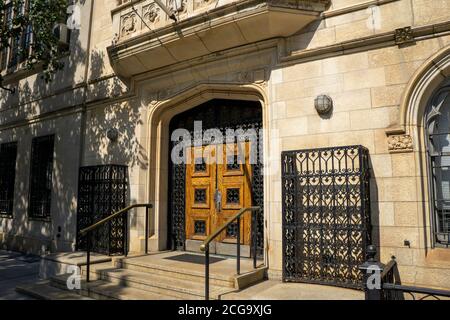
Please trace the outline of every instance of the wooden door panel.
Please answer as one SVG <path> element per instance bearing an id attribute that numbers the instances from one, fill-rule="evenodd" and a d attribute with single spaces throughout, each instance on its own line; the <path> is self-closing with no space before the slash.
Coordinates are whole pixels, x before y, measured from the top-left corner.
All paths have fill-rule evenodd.
<path id="1" fill-rule="evenodd" d="M 224 157 L 223 164 L 218 164 L 218 187 L 222 196 L 222 209 L 218 216 L 218 220 L 220 225 L 224 224 L 236 214 L 240 209 L 251 206 L 251 193 L 250 184 L 251 178 L 249 175 L 251 167 L 249 163 L 249 143 L 243 143 L 241 146 L 243 152 L 240 158 L 238 154 L 239 150 L 237 143 L 231 146 L 231 151 L 229 145 L 223 146 L 224 150 Z M 241 220 L 241 243 L 246 244 L 250 244 L 250 218 L 249 214 L 245 214 Z M 228 230 L 224 231 L 220 237 L 220 241 L 225 242 L 236 242 L 236 230 L 237 226 L 234 222 Z M 229 156 L 234 153 L 233 157 Z"/>
<path id="2" fill-rule="evenodd" d="M 187 167 L 186 174 L 186 238 L 194 240 L 204 240 L 211 232 L 215 225 L 214 206 L 215 178 L 216 174 L 215 165 L 208 164 L 208 161 L 195 161 L 203 158 L 203 148 L 194 147 L 190 149 Z"/>
<path id="3" fill-rule="evenodd" d="M 250 143 L 243 143 L 239 145 L 222 145 L 190 148 L 191 163 L 187 165 L 186 176 L 186 239 L 203 240 L 215 230 L 231 219 L 237 212 L 243 208 L 251 206 L 251 167 L 249 160 Z M 241 220 L 241 244 L 250 244 L 250 232 L 251 216 L 247 212 Z M 217 241 L 236 244 L 237 224 L 233 223 L 218 237 Z M 221 209 L 216 208 L 214 196 L 217 189 L 221 194 Z M 216 164 L 212 157 L 223 157 L 223 162 Z M 206 162 L 195 160 L 203 157 L 204 153 L 208 157 Z M 243 152 L 239 157 L 239 147 Z"/>

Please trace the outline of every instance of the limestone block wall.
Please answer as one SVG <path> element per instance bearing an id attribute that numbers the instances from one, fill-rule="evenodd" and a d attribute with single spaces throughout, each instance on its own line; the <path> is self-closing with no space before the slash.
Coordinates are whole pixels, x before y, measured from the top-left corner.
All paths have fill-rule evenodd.
<path id="1" fill-rule="evenodd" d="M 265 126 L 277 132 L 268 151 L 273 170 L 266 178 L 266 206 L 268 259 L 271 278 L 280 279 L 282 268 L 281 190 L 280 151 L 355 144 L 361 144 L 369 149 L 373 177 L 371 183 L 372 217 L 374 242 L 380 246 L 380 257 L 384 263 L 394 254 L 401 267 L 404 282 L 444 287 L 450 287 L 449 262 L 446 252 L 441 249 L 430 250 L 429 217 L 427 206 L 427 191 L 424 185 L 423 153 L 418 138 L 422 133 L 413 128 L 413 150 L 399 153 L 389 150 L 386 131 L 400 124 L 400 105 L 408 83 L 431 56 L 450 45 L 450 37 L 444 34 L 417 40 L 413 43 L 398 46 L 391 42 L 371 47 L 363 47 L 364 42 L 352 50 L 340 51 L 306 59 L 295 58 L 295 54 L 307 51 L 380 35 L 405 26 L 416 27 L 448 21 L 449 2 L 436 0 L 391 0 L 383 1 L 335 0 L 321 21 L 312 24 L 297 34 L 266 49 L 262 48 L 230 57 L 226 56 L 167 69 L 137 78 L 135 84 L 138 88 L 134 103 L 124 102 L 115 106 L 133 110 L 128 117 L 141 119 L 142 125 L 136 127 L 136 136 L 124 134 L 119 144 L 126 145 L 136 138 L 142 148 L 142 154 L 148 154 L 149 168 L 162 168 L 152 162 L 161 150 L 146 150 L 147 133 L 154 124 L 146 124 L 145 110 L 150 111 L 152 106 L 167 102 L 202 83 L 251 84 L 255 82 L 254 74 L 263 74 L 262 80 L 266 82 L 267 106 Z M 109 12 L 115 4 L 101 0 L 95 3 L 93 30 L 103 30 L 93 35 L 93 56 L 106 57 L 106 47 L 112 42 L 112 32 Z M 130 176 L 131 199 L 145 200 L 147 196 L 156 201 L 165 201 L 164 195 L 151 189 L 143 177 L 148 177 L 148 171 L 138 164 Z M 314 107 L 314 97 L 323 93 L 330 95 L 334 102 L 333 114 L 328 117 L 320 117 Z M 109 106 L 91 110 L 92 123 L 114 117 L 113 107 Z M 116 147 L 108 147 L 110 160 L 127 162 L 126 151 Z M 106 159 L 93 152 L 86 151 L 85 163 L 100 163 Z M 96 75 L 107 77 L 113 72 L 107 62 L 98 65 Z M 411 247 L 404 247 L 404 240 L 410 240 Z M 294 57 L 287 61 L 282 60 L 285 55 Z M 142 236 L 136 224 L 135 234 Z M 87 136 L 96 136 L 87 129 Z"/>
<path id="2" fill-rule="evenodd" d="M 87 80 L 86 74 L 88 51 L 88 42 L 90 36 L 91 0 L 85 0 L 80 7 L 80 28 L 71 31 L 69 55 L 62 57 L 64 69 L 56 74 L 52 82 L 46 83 L 37 72 L 23 73 L 21 77 L 12 78 L 5 75 L 5 84 L 16 90 L 14 94 L 0 89 L 0 143 L 17 141 L 18 149 L 16 169 L 13 219 L 0 218 L 0 247 L 27 252 L 42 254 L 49 251 L 74 251 L 76 227 L 76 210 L 78 171 L 80 163 L 80 151 L 82 107 L 86 100 L 86 93 L 84 84 Z M 35 221 L 28 218 L 28 209 L 31 138 L 49 134 L 55 134 L 54 151 L 53 184 L 50 222 Z"/>
<path id="3" fill-rule="evenodd" d="M 414 45 L 402 47 L 393 46 L 289 65 L 272 71 L 271 86 L 271 103 L 274 128 L 279 128 L 281 150 L 288 150 L 357 144 L 361 144 L 369 149 L 372 172 L 371 189 L 371 204 L 374 242 L 381 247 L 381 260 L 386 263 L 392 255 L 396 256 L 404 282 L 441 287 L 450 287 L 450 262 L 448 253 L 443 249 L 430 250 L 429 220 L 427 186 L 423 184 L 427 174 L 423 159 L 424 150 L 420 148 L 419 139 L 424 132 L 415 127 L 413 133 L 413 150 L 394 154 L 388 147 L 387 128 L 396 127 L 400 122 L 399 106 L 407 84 L 411 81 L 415 72 L 432 56 L 441 49 L 448 47 L 448 37 L 417 41 Z M 281 189 L 270 194 L 272 205 L 271 217 L 273 218 L 269 246 L 272 251 L 271 269 L 282 271 L 281 225 L 280 208 Z M 314 107 L 314 97 L 322 92 L 330 95 L 334 101 L 333 114 L 328 117 L 320 117 Z M 272 177 L 272 184 L 280 186 L 279 177 Z M 410 247 L 405 247 L 404 240 L 410 240 Z"/>
<path id="4" fill-rule="evenodd" d="M 148 197 L 146 193 L 148 160 L 147 149 L 147 122 L 146 117 L 147 113 L 146 108 L 142 107 L 139 100 L 136 99 L 104 106 L 101 108 L 94 108 L 87 111 L 85 131 L 83 133 L 85 138 L 84 145 L 82 165 L 85 166 L 111 164 L 128 165 L 129 183 L 128 189 L 129 199 L 129 203 L 148 203 Z M 144 217 L 145 209 L 138 208 L 130 212 L 129 217 L 131 251 L 141 251 L 141 242 L 144 232 Z M 118 136 L 117 141 L 110 141 L 107 137 L 107 131 L 111 129 L 117 130 Z"/>
<path id="5" fill-rule="evenodd" d="M 70 250 L 74 239 L 78 169 L 80 165 L 125 164 L 129 166 L 130 202 L 154 202 L 156 206 L 151 232 L 155 250 L 164 249 L 165 230 L 164 217 L 167 213 L 167 181 L 156 182 L 152 172 L 167 178 L 167 170 L 160 161 L 164 148 L 153 147 L 156 137 L 150 135 L 153 129 L 163 125 L 162 121 L 149 122 L 150 115 L 162 105 L 169 109 L 216 97 L 247 98 L 245 92 L 259 91 L 264 110 L 264 125 L 269 131 L 266 153 L 270 166 L 265 177 L 265 206 L 268 262 L 272 279 L 281 279 L 282 264 L 281 177 L 281 151 L 356 144 L 369 148 L 372 173 L 371 189 L 373 234 L 375 243 L 379 245 L 381 261 L 386 262 L 394 254 L 399 262 L 404 282 L 450 288 L 450 256 L 445 249 L 430 249 L 429 219 L 423 144 L 421 127 L 414 124 L 407 128 L 412 140 L 412 149 L 395 152 L 389 148 L 387 132 L 401 124 L 401 104 L 409 83 L 421 67 L 437 52 L 450 46 L 450 35 L 432 31 L 430 36 L 399 46 L 390 38 L 373 45 L 370 39 L 406 26 L 419 27 L 449 21 L 450 2 L 443 0 L 333 0 L 322 19 L 287 39 L 274 39 L 253 45 L 217 53 L 129 79 L 120 79 L 110 65 L 107 50 L 114 38 L 111 12 L 117 5 L 117 1 L 97 0 L 93 3 L 91 32 L 84 22 L 78 38 L 80 45 L 73 55 L 80 60 L 71 62 L 52 84 L 43 84 L 35 74 L 19 81 L 19 95 L 12 96 L 0 90 L 0 142 L 19 140 L 19 152 L 16 182 L 15 220 L 0 219 L 0 244 L 13 244 L 13 248 L 37 252 L 50 248 L 54 250 Z M 28 191 L 29 152 L 32 136 L 55 132 L 54 195 L 52 199 L 52 222 L 47 224 L 30 221 L 26 218 Z M 143 244 L 143 211 L 138 210 L 130 215 L 131 251 L 141 251 Z M 328 94 L 334 101 L 333 113 L 328 116 L 319 116 L 314 107 L 314 98 L 320 94 Z M 107 140 L 106 131 L 113 128 L 119 132 L 118 142 Z M 325 49 L 316 55 L 305 55 L 309 50 Z M 343 46 L 354 40 L 356 44 L 350 49 Z M 58 225 L 62 227 L 60 238 L 56 238 Z M 404 247 L 404 240 L 410 240 L 410 247 Z M 90 19 L 87 10 L 82 19 Z"/>
<path id="6" fill-rule="evenodd" d="M 15 250 L 37 254 L 42 254 L 52 251 L 73 251 L 76 232 L 76 208 L 78 171 L 80 156 L 80 115 L 75 114 L 61 117 L 0 131 L 0 142 L 6 142 L 17 141 L 18 145 L 14 194 L 13 218 L 0 218 L 0 233 L 3 239 L 0 243 L 2 249 Z M 31 142 L 32 137 L 54 134 L 54 161 L 52 179 L 51 218 L 50 222 L 34 220 L 28 217 Z"/>
<path id="7" fill-rule="evenodd" d="M 323 15 L 323 20 L 311 24 L 306 30 L 299 31 L 299 34 L 291 38 L 288 43 L 289 49 L 294 51 L 298 50 L 313 49 L 318 47 L 327 46 L 365 37 L 369 37 L 391 31 L 408 26 L 414 27 L 443 22 L 448 21 L 449 2 L 445 0 L 415 0 L 411 1 L 403 0 L 388 0 L 378 1 L 356 0 L 333 0 L 329 9 Z"/>

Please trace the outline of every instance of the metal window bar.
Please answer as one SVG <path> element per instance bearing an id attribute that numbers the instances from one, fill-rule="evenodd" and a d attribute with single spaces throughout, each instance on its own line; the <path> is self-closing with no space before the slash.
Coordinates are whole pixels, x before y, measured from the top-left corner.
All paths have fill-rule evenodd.
<path id="1" fill-rule="evenodd" d="M 12 27 L 13 9 L 12 3 L 9 3 L 6 8 L 4 12 L 5 12 L 4 18 L 4 22 L 7 28 L 11 28 Z M 9 52 L 8 47 L 6 47 L 2 49 L 0 70 L 3 70 L 7 68 L 8 60 L 8 56 Z"/>
<path id="2" fill-rule="evenodd" d="M 14 191 L 15 177 L 16 169 L 17 147 L 17 142 L 12 142 L 10 143 L 5 143 L 0 145 L 0 216 L 12 217 L 13 213 Z"/>
<path id="3" fill-rule="evenodd" d="M 30 189 L 29 196 L 29 201 L 28 216 L 32 219 L 42 219 L 46 220 L 50 219 L 52 184 L 53 164 L 54 142 L 54 135 L 50 135 L 46 136 L 38 137 L 32 139 L 31 160 Z"/>

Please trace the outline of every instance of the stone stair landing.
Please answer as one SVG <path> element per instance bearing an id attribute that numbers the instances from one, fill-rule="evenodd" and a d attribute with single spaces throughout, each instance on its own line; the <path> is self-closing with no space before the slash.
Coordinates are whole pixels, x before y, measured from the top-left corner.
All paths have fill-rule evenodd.
<path id="1" fill-rule="evenodd" d="M 149 300 L 173 299 L 194 300 L 204 299 L 204 255 L 200 254 L 180 252 L 165 252 L 146 255 L 134 255 L 127 257 L 117 257 L 108 262 L 99 262 L 91 265 L 90 272 L 91 281 L 87 284 L 83 279 L 80 290 L 68 291 L 66 281 L 70 275 L 62 274 L 51 277 L 46 283 L 34 284 L 17 288 L 22 293 L 27 293 L 35 298 L 46 299 L 72 299 L 76 296 L 97 299 L 115 299 L 126 300 L 130 299 Z M 253 264 L 251 259 L 241 259 L 241 275 L 236 276 L 236 258 L 211 256 L 210 273 L 210 299 L 221 299 L 224 295 L 239 291 L 261 281 L 265 278 L 266 268 L 262 267 L 253 270 Z M 81 265 L 84 280 L 86 273 L 86 267 Z"/>

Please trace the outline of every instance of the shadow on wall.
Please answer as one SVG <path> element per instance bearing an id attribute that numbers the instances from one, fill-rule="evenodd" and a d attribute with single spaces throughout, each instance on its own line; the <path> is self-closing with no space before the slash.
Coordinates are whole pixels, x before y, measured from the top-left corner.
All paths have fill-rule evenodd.
<path id="1" fill-rule="evenodd" d="M 142 124 L 141 111 L 136 102 L 108 102 L 113 98 L 123 94 L 126 89 L 122 82 L 115 76 L 103 76 L 107 59 L 103 51 L 91 51 L 90 56 L 90 66 L 87 74 L 92 80 L 86 82 L 86 61 L 89 54 L 80 40 L 79 30 L 72 30 L 69 55 L 63 58 L 64 68 L 55 74 L 52 82 L 47 83 L 36 74 L 12 84 L 16 87 L 15 95 L 0 89 L 0 143 L 18 141 L 13 219 L 0 218 L 0 230 L 9 249 L 39 253 L 47 251 L 70 250 L 76 238 L 76 208 L 78 188 L 78 173 L 83 148 L 99 164 L 117 163 L 132 166 L 137 165 L 141 168 L 146 169 L 148 161 L 143 147 L 136 136 L 137 127 Z M 34 221 L 28 218 L 28 208 L 31 150 L 31 138 L 54 133 L 55 139 L 52 185 L 51 222 Z M 113 127 L 119 132 L 119 139 L 114 144 L 106 138 L 106 131 Z M 86 103 L 101 102 L 96 109 L 90 109 L 84 114 Z"/>
<path id="2" fill-rule="evenodd" d="M 142 169 L 147 169 L 148 161 L 145 148 L 139 138 L 142 135 L 139 131 L 144 123 L 142 120 L 146 113 L 145 106 L 141 106 L 140 100 L 131 98 L 126 101 L 108 103 L 108 101 L 122 95 L 127 95 L 127 89 L 118 77 L 109 75 L 104 75 L 105 70 L 109 67 L 104 62 L 108 60 L 104 51 L 91 51 L 90 78 L 93 84 L 89 86 L 89 94 L 92 101 L 98 101 L 105 100 L 104 104 L 100 107 L 88 110 L 87 114 L 85 135 L 86 139 L 85 144 L 86 159 L 87 165 L 111 164 L 127 165 L 130 167 L 138 166 Z M 117 133 L 117 141 L 108 140 L 107 132 L 112 129 Z"/>
<path id="3" fill-rule="evenodd" d="M 378 248 L 377 253 L 377 259 L 380 259 L 380 229 L 379 231 L 380 225 L 380 212 L 378 192 L 378 188 L 377 181 L 373 169 L 373 164 L 369 153 L 370 180 L 370 199 L 371 221 L 371 225 L 372 229 L 371 232 L 371 236 L 372 240 L 370 244 L 374 245 Z"/>
<path id="4" fill-rule="evenodd" d="M 52 82 L 47 83 L 37 74 L 32 75 L 13 84 L 17 92 L 13 95 L 5 91 L 0 91 L 0 143 L 18 141 L 18 148 L 16 168 L 13 219 L 0 219 L 0 225 L 5 235 L 5 242 L 10 249 L 26 252 L 43 253 L 51 249 L 70 246 L 70 241 L 74 236 L 75 229 L 73 223 L 75 214 L 77 186 L 76 181 L 79 151 L 81 113 L 66 113 L 70 109 L 81 105 L 84 96 L 83 88 L 71 89 L 75 83 L 82 81 L 84 63 L 86 59 L 86 52 L 79 40 L 79 33 L 76 29 L 72 31 L 71 38 L 70 55 L 63 58 L 64 64 L 64 69 L 55 74 Z M 52 181 L 51 223 L 29 219 L 28 214 L 29 189 L 30 185 L 31 144 L 32 137 L 55 134 Z M 44 119 L 41 114 L 49 114 Z M 59 117 L 57 113 L 63 113 Z"/>

